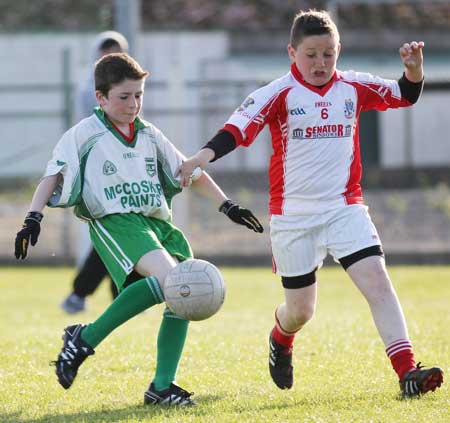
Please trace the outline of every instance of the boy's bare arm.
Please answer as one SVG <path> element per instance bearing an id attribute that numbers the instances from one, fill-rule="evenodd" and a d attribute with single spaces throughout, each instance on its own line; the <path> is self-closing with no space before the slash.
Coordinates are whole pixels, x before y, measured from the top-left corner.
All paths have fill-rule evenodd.
<path id="1" fill-rule="evenodd" d="M 41 213 L 62 178 L 62 175 L 59 173 L 55 175 L 48 176 L 42 179 L 37 187 L 32 199 L 29 209 L 29 211 L 35 211 Z"/>

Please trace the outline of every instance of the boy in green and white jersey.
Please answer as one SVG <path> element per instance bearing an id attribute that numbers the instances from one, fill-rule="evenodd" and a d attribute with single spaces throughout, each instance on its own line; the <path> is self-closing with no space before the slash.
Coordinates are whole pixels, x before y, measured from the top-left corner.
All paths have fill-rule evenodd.
<path id="1" fill-rule="evenodd" d="M 99 106 L 92 115 L 68 130 L 59 141 L 42 179 L 35 192 L 23 228 L 16 236 L 15 257 L 25 259 L 29 243 L 35 245 L 39 236 L 42 211 L 46 204 L 52 207 L 74 207 L 77 216 L 89 222 L 90 235 L 95 248 L 102 259 L 118 288 L 120 294 L 98 319 L 87 325 L 78 324 L 67 327 L 64 334 L 64 345 L 55 363 L 59 382 L 66 390 L 72 385 L 79 367 L 88 356 L 94 354 L 94 348 L 118 326 L 148 308 L 164 301 L 163 286 L 166 275 L 177 263 L 193 256 L 191 247 L 181 231 L 171 223 L 171 201 L 173 196 L 181 191 L 181 186 L 174 176 L 185 158 L 155 126 L 139 118 L 144 91 L 144 82 L 148 75 L 133 58 L 123 53 L 115 53 L 103 57 L 95 65 L 96 98 Z M 144 397 L 146 404 L 193 405 L 191 394 L 173 383 L 187 333 L 188 321 L 181 319 L 166 309 L 159 332 L 156 374 Z M 250 211 L 232 203 L 206 173 L 202 173 L 193 183 L 193 187 L 216 203 L 230 219 L 257 232 L 263 232 L 263 227 Z M 131 285 L 127 283 L 128 275 L 134 270 L 144 277 Z"/>

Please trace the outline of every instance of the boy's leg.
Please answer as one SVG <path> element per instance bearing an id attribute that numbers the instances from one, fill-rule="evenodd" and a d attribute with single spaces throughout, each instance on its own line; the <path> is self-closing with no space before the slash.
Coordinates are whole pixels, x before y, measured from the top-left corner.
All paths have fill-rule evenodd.
<path id="1" fill-rule="evenodd" d="M 94 349 L 106 336 L 123 323 L 146 309 L 156 304 L 163 302 L 163 295 L 156 278 L 149 277 L 134 283 L 126 288 L 97 320 L 86 326 L 80 324 L 67 327 L 63 337 L 64 343 L 62 349 L 54 363 L 56 367 L 56 372 L 59 382 L 66 390 L 71 386 L 76 376 L 79 367 L 89 355 L 94 354 Z"/>
<path id="2" fill-rule="evenodd" d="M 162 290 L 157 278 L 153 276 L 145 278 L 126 287 L 101 316 L 97 320 L 85 327 L 77 325 L 66 328 L 64 338 L 64 344 L 56 362 L 56 372 L 59 380 L 65 389 L 70 387 L 77 373 L 78 368 L 87 356 L 93 354 L 93 349 L 116 328 L 131 318 L 148 308 L 164 301 Z M 146 275 L 155 274 L 164 280 L 168 271 L 175 266 L 176 262 L 165 250 L 158 249 L 149 252 L 142 257 L 135 266 L 139 274 Z"/>
<path id="3" fill-rule="evenodd" d="M 158 335 L 157 346 L 157 363 L 155 376 L 153 380 L 154 387 L 158 391 L 162 391 L 168 389 L 171 384 L 175 381 L 177 369 L 183 350 L 188 329 L 189 321 L 180 318 L 174 314 L 167 308 L 164 313 L 160 328 Z"/>
<path id="4" fill-rule="evenodd" d="M 116 285 L 112 279 L 110 279 L 110 289 L 113 301 L 119 294 L 119 293 Z"/>
<path id="5" fill-rule="evenodd" d="M 275 384 L 281 389 L 290 389 L 293 385 L 292 349 L 296 333 L 312 318 L 315 310 L 317 288 L 316 286 L 315 271 L 311 274 L 295 277 L 282 277 L 285 295 L 285 302 L 278 307 L 275 313 L 275 325 L 271 332 L 269 340 L 269 368 L 271 376 Z"/>
<path id="6" fill-rule="evenodd" d="M 96 251 L 92 248 L 75 278 L 73 282 L 73 291 L 60 305 L 63 310 L 70 314 L 74 314 L 83 311 L 85 308 L 85 298 L 96 290 L 103 279 L 108 273 L 106 268 Z"/>
<path id="7" fill-rule="evenodd" d="M 404 396 L 418 395 L 435 389 L 441 385 L 443 372 L 438 368 L 420 370 L 416 365 L 413 349 L 408 333 L 403 311 L 394 288 L 388 275 L 383 257 L 379 255 L 373 255 L 360 259 L 352 264 L 346 269 L 350 277 L 369 303 L 375 324 L 386 348 L 386 352 L 399 378 Z M 410 384 L 405 384 L 406 379 L 416 379 Z"/>
<path id="8" fill-rule="evenodd" d="M 164 249 L 157 249 L 147 253 L 136 263 L 135 268 L 136 272 L 147 277 L 126 287 L 101 316 L 94 322 L 88 325 L 83 331 L 81 337 L 85 341 L 94 348 L 113 330 L 131 318 L 148 308 L 164 301 L 163 290 L 162 292 L 163 283 L 168 272 L 176 265 L 176 261 Z"/>
<path id="9" fill-rule="evenodd" d="M 185 259 L 192 256 L 192 251 L 182 232 L 169 223 L 132 213 L 124 215 L 111 215 L 90 224 L 91 236 L 94 244 L 118 286 L 126 286 L 129 281 L 129 273 L 132 267 L 138 273 L 144 276 L 152 276 L 161 283 L 161 291 L 167 273 L 177 264 L 173 256 Z M 146 394 L 146 403 L 153 404 L 157 403 L 187 405 L 192 405 L 194 401 L 190 400 L 190 393 L 171 383 L 169 389 L 162 391 L 156 391 L 152 383 Z M 167 366 L 167 371 L 157 369 L 157 375 L 166 373 L 165 380 L 174 379 L 172 375 L 176 370 L 184 341 L 187 324 L 183 323 L 179 333 L 168 333 L 164 324 L 161 330 L 161 347 L 164 351 L 164 344 L 163 339 L 175 336 L 181 337 L 179 351 Z M 87 340 L 94 344 L 100 342 L 118 323 L 110 322 L 103 316 L 104 322 L 98 321 L 97 328 L 91 327 L 94 331 L 83 333 Z M 106 323 L 102 330 L 98 330 L 99 323 Z M 148 253 L 141 255 L 143 249 Z M 121 294 L 115 301 L 121 298 Z M 140 308 L 134 312 L 140 312 Z"/>
<path id="10" fill-rule="evenodd" d="M 152 306 L 163 302 L 164 298 L 157 279 L 153 277 L 148 277 L 132 284 L 123 290 L 99 318 L 85 327 L 81 334 L 82 339 L 93 348 L 94 348 L 107 336 L 115 329 L 133 317 Z"/>
<path id="11" fill-rule="evenodd" d="M 174 384 L 177 369 L 183 350 L 188 328 L 189 322 L 178 317 L 168 310 L 166 310 L 163 317 L 158 336 L 157 347 L 157 365 L 154 379 L 145 393 L 143 401 L 147 404 L 163 403 L 162 404 L 194 405 L 195 403 L 190 398 L 191 394 L 183 389 Z M 166 262 L 170 260 L 170 266 L 165 267 L 161 267 L 155 259 L 154 255 L 148 254 L 141 259 L 137 264 L 135 269 L 138 273 L 145 274 L 149 269 L 153 269 L 154 275 L 157 268 L 156 275 L 160 277 L 162 282 L 162 290 L 164 280 L 169 270 L 177 264 L 174 258 L 169 255 L 167 251 L 161 250 L 162 254 L 166 256 Z"/>
<path id="12" fill-rule="evenodd" d="M 327 252 L 324 242 L 325 236 L 322 216 L 290 216 L 272 215 L 270 223 L 270 230 L 273 258 L 273 270 L 281 276 L 282 283 L 284 290 L 285 302 L 278 307 L 275 314 L 275 325 L 271 332 L 269 340 L 269 368 L 272 379 L 280 389 L 290 389 L 293 384 L 292 349 L 295 335 L 312 317 L 315 310 L 317 289 L 316 284 L 316 276 L 317 270 L 326 256 Z"/>
<path id="13" fill-rule="evenodd" d="M 98 287 L 103 279 L 108 273 L 106 268 L 98 254 L 93 247 L 82 267 L 78 273 L 73 283 L 73 292 L 79 296 L 84 298 L 85 297 L 92 294 Z"/>

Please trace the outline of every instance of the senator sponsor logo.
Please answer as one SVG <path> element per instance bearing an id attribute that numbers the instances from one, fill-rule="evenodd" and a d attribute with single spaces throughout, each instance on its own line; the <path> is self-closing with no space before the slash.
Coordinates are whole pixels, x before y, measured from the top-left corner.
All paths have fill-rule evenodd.
<path id="1" fill-rule="evenodd" d="M 351 136 L 352 130 L 352 125 L 334 124 L 328 124 L 330 125 L 315 126 L 303 128 L 295 128 L 292 133 L 292 139 L 308 139 L 331 138 L 342 138 Z"/>
<path id="2" fill-rule="evenodd" d="M 147 180 L 143 180 L 138 182 L 127 182 L 125 183 L 112 185 L 104 188 L 104 192 L 106 200 L 113 201 L 119 198 L 121 204 L 124 209 L 132 207 L 137 207 L 139 208 L 145 206 L 156 207 L 160 207 L 162 203 L 161 199 L 163 192 L 161 185 Z"/>
<path id="3" fill-rule="evenodd" d="M 315 107 L 317 108 L 321 108 L 328 107 L 332 106 L 332 103 L 328 101 L 317 101 L 319 102 L 315 102 Z"/>
<path id="4" fill-rule="evenodd" d="M 306 115 L 306 113 L 303 108 L 301 108 L 297 107 L 297 108 L 289 110 L 289 114 L 295 116 L 302 115 Z"/>
<path id="5" fill-rule="evenodd" d="M 304 133 L 303 129 L 297 128 L 293 130 L 292 138 L 295 139 L 302 139 L 304 138 L 303 133 Z"/>

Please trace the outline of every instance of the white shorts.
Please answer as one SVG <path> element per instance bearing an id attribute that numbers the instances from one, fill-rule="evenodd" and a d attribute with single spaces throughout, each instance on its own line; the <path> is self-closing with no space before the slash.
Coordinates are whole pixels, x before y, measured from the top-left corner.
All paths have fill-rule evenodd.
<path id="1" fill-rule="evenodd" d="M 288 216 L 278 215 L 272 215 L 270 221 L 270 232 L 274 272 L 279 275 L 288 277 L 304 275 L 313 271 L 316 267 L 320 267 L 329 252 L 336 260 L 349 255 L 365 248 L 381 244 L 377 231 L 369 215 L 367 206 L 361 205 L 350 205 L 321 214 Z"/>

